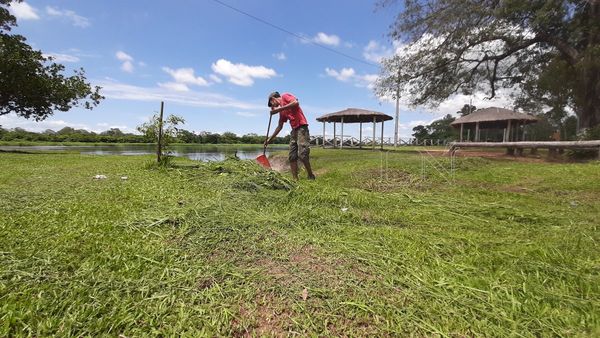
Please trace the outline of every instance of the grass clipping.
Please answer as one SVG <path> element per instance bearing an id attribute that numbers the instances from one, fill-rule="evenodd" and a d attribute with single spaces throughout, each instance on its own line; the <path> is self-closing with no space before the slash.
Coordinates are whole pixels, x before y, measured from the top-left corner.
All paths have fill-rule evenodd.
<path id="1" fill-rule="evenodd" d="M 293 189 L 296 185 L 291 181 L 284 177 L 279 173 L 275 171 L 265 169 L 253 161 L 247 161 L 232 157 L 220 162 L 209 162 L 204 164 L 205 168 L 219 176 L 226 177 L 229 184 L 232 188 L 245 191 L 254 192 L 264 189 L 277 190 L 284 190 L 288 191 Z"/>

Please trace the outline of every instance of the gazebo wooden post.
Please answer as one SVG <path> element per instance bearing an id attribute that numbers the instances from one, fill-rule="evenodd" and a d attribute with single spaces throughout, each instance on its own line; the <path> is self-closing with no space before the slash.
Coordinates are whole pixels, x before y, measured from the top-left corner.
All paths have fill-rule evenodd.
<path id="1" fill-rule="evenodd" d="M 344 149 L 343 148 L 343 144 L 344 140 L 343 141 L 344 133 L 344 118 L 342 115 L 341 122 L 341 139 L 340 148 Z"/>
<path id="2" fill-rule="evenodd" d="M 463 128 L 464 124 L 462 122 L 460 125 L 460 139 L 459 139 L 461 143 L 463 140 Z"/>
<path id="3" fill-rule="evenodd" d="M 479 126 L 479 122 L 476 122 L 475 137 L 475 142 L 479 142 L 479 132 L 480 134 Z"/>
<path id="4" fill-rule="evenodd" d="M 507 141 L 510 142 L 511 140 L 511 120 L 508 120 L 507 133 Z"/>
<path id="5" fill-rule="evenodd" d="M 383 136 L 384 138 L 384 120 L 382 120 L 381 135 L 381 150 L 383 150 L 384 141 Z"/>
<path id="6" fill-rule="evenodd" d="M 336 133 L 336 123 L 334 120 L 333 125 L 334 129 L 333 138 L 333 148 L 337 148 Z"/>
<path id="7" fill-rule="evenodd" d="M 360 122 L 360 126 L 359 139 L 359 148 L 362 148 L 362 122 Z"/>
<path id="8" fill-rule="evenodd" d="M 376 118 L 374 115 L 373 120 L 373 134 L 372 147 L 373 151 L 375 149 L 376 135 Z"/>
<path id="9" fill-rule="evenodd" d="M 322 148 L 325 148 L 325 139 L 326 135 L 325 134 L 326 130 L 325 121 L 321 122 L 323 123 L 323 133 L 322 144 Z"/>
<path id="10" fill-rule="evenodd" d="M 470 128 L 468 128 L 467 131 L 467 141 L 471 142 L 469 141 L 471 141 L 470 136 Z"/>

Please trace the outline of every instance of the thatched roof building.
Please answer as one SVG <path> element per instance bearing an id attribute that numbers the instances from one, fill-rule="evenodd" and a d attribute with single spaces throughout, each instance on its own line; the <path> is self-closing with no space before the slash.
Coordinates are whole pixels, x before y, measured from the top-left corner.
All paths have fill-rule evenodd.
<path id="1" fill-rule="evenodd" d="M 325 123 L 334 123 L 334 128 L 333 139 L 331 143 L 335 149 L 339 145 L 341 149 L 344 145 L 344 123 L 360 123 L 360 134 L 358 142 L 358 146 L 362 147 L 363 142 L 362 133 L 362 123 L 373 123 L 373 132 L 372 139 L 368 140 L 368 143 L 371 144 L 373 149 L 375 148 L 376 140 L 376 123 L 381 122 L 381 140 L 380 144 L 382 149 L 384 141 L 383 139 L 384 121 L 392 120 L 392 117 L 383 113 L 369 110 L 356 108 L 347 108 L 347 109 L 340 111 L 323 115 L 317 118 L 318 121 L 323 123 L 323 134 L 322 139 L 324 148 L 326 143 L 326 130 Z M 341 135 L 337 137 L 336 123 L 341 123 Z"/>
<path id="2" fill-rule="evenodd" d="M 347 108 L 347 109 L 340 111 L 323 115 L 317 118 L 317 121 L 322 122 L 341 122 L 348 123 L 371 122 L 381 122 L 394 119 L 392 117 L 386 114 L 379 112 L 368 110 L 356 108 Z"/>
<path id="3" fill-rule="evenodd" d="M 459 118 L 451 123 L 452 126 L 461 130 L 460 140 L 463 141 L 463 129 L 466 128 L 469 130 L 475 128 L 474 140 L 478 143 L 480 136 L 480 129 L 505 129 L 503 141 L 511 141 L 511 129 L 515 129 L 514 137 L 512 138 L 518 139 L 518 135 L 519 127 L 528 124 L 537 122 L 538 118 L 531 115 L 516 112 L 508 109 L 495 107 L 488 107 L 490 108 L 480 109 L 475 111 L 468 115 Z"/>

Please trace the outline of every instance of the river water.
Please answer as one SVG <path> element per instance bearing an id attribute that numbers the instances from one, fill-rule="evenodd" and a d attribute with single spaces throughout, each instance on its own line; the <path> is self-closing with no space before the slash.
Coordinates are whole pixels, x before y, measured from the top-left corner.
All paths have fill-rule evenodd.
<path id="1" fill-rule="evenodd" d="M 239 159 L 253 159 L 263 153 L 263 147 L 259 145 L 216 145 L 194 144 L 168 146 L 172 155 L 200 161 L 219 161 L 223 160 L 228 156 L 236 155 Z M 78 152 L 82 154 L 103 155 L 123 155 L 127 156 L 136 155 L 147 155 L 156 153 L 156 145 L 125 145 L 115 144 L 113 145 L 88 145 L 67 146 L 63 145 L 33 146 L 0 146 L 0 150 L 11 151 L 60 152 L 66 151 L 73 152 Z M 288 145 L 270 145 L 267 149 L 266 153 L 268 156 L 270 152 L 286 150 Z"/>

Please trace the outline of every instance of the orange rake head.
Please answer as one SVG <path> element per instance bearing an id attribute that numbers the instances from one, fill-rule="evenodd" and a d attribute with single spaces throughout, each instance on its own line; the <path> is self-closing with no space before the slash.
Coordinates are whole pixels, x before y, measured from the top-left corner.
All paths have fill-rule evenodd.
<path id="1" fill-rule="evenodd" d="M 256 158 L 257 163 L 261 165 L 263 168 L 267 169 L 271 169 L 271 166 L 269 161 L 266 155 L 264 153 Z"/>

